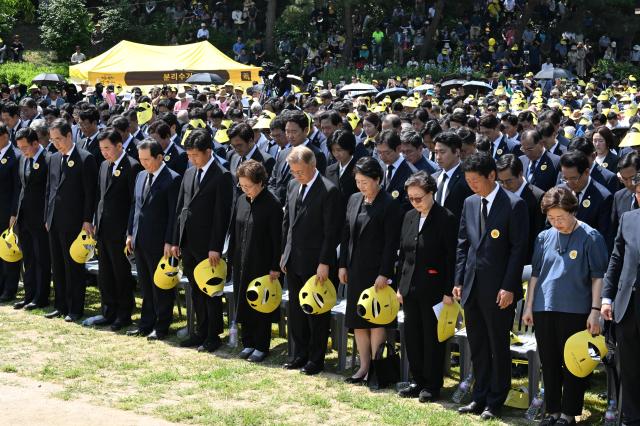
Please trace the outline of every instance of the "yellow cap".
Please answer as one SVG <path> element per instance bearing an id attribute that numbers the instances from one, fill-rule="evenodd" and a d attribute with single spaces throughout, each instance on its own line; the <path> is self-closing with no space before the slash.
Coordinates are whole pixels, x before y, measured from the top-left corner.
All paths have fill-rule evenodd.
<path id="1" fill-rule="evenodd" d="M 168 257 L 170 258 L 163 257 L 159 262 L 154 273 L 153 280 L 154 278 L 154 284 L 159 288 L 165 290 L 171 290 L 178 284 L 181 278 L 178 259 L 174 257 Z"/>
<path id="2" fill-rule="evenodd" d="M 592 336 L 588 330 L 584 330 L 573 335 L 565 342 L 564 353 L 564 361 L 567 368 L 574 376 L 584 378 L 590 374 L 607 354 L 608 352 L 604 336 Z"/>
<path id="3" fill-rule="evenodd" d="M 306 314 L 316 315 L 328 312 L 335 306 L 337 299 L 336 290 L 332 282 L 328 279 L 322 282 L 317 281 L 317 275 L 312 275 L 301 289 L 299 293 L 299 302 L 302 309 Z"/>
<path id="4" fill-rule="evenodd" d="M 373 286 L 364 290 L 361 294 L 358 301 L 356 310 L 359 316 L 373 324 L 384 325 L 391 323 L 396 317 L 399 310 L 399 302 L 395 292 L 392 287 L 388 286 L 378 290 Z"/>
<path id="5" fill-rule="evenodd" d="M 444 304 L 440 312 L 437 325 L 438 339 L 439 342 L 444 342 L 455 334 L 457 322 L 462 309 L 458 302 L 454 301 L 451 305 Z"/>
<path id="6" fill-rule="evenodd" d="M 209 259 L 205 257 L 194 269 L 193 273 L 196 284 L 201 291 L 211 297 L 219 296 L 223 292 L 227 274 L 227 265 L 225 261 L 221 259 L 215 267 L 211 266 Z"/>
<path id="7" fill-rule="evenodd" d="M 266 313 L 270 313 L 276 310 L 280 305 L 282 297 L 282 288 L 279 280 L 271 280 L 269 275 L 265 275 L 251 281 L 247 289 L 246 296 L 248 305 L 259 312 Z"/>
<path id="8" fill-rule="evenodd" d="M 0 258 L 6 262 L 17 262 L 21 260 L 23 256 L 19 246 L 18 236 L 14 233 L 13 228 L 9 228 L 2 233 L 0 240 Z"/>
<path id="9" fill-rule="evenodd" d="M 89 259 L 93 256 L 96 244 L 96 240 L 85 231 L 83 229 L 79 234 L 77 238 L 73 241 L 69 249 L 70 257 L 77 263 L 84 264 Z"/>

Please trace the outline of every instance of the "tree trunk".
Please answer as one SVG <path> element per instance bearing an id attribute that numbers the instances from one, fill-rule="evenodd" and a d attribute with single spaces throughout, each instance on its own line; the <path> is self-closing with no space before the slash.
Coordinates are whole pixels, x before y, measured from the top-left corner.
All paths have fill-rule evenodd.
<path id="1" fill-rule="evenodd" d="M 425 39 L 424 43 L 420 52 L 419 51 L 420 60 L 424 60 L 427 56 L 432 53 L 434 44 L 434 38 L 443 14 L 445 2 L 444 0 L 437 0 L 435 4 L 435 13 L 434 17 L 429 26 L 425 34 Z"/>
<path id="2" fill-rule="evenodd" d="M 523 12 L 520 16 L 518 20 L 514 23 L 515 33 L 514 39 L 517 43 L 521 44 L 521 38 L 524 30 L 527 26 L 536 8 L 541 4 L 541 0 L 529 0 L 526 4 L 525 8 Z"/>
<path id="3" fill-rule="evenodd" d="M 343 49 L 342 66 L 348 66 L 351 62 L 353 43 L 353 24 L 352 15 L 351 0 L 344 0 L 343 11 L 343 22 L 345 33 L 345 41 Z"/>
<path id="4" fill-rule="evenodd" d="M 265 47 L 268 58 L 273 58 L 275 55 L 275 44 L 274 33 L 276 18 L 277 0 L 267 0 L 267 9 L 265 19 Z"/>

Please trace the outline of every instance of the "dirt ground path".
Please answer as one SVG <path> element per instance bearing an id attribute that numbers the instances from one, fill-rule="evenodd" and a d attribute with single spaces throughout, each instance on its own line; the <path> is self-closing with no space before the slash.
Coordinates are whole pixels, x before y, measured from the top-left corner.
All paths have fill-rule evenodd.
<path id="1" fill-rule="evenodd" d="M 56 392 L 62 391 L 62 386 L 41 382 L 10 374 L 0 372 L 0 423 L 8 425 L 42 426 L 75 425 L 110 426 L 162 426 L 177 425 L 154 417 L 139 415 L 131 412 L 110 408 L 98 406 L 79 400 L 66 401 L 51 396 Z"/>

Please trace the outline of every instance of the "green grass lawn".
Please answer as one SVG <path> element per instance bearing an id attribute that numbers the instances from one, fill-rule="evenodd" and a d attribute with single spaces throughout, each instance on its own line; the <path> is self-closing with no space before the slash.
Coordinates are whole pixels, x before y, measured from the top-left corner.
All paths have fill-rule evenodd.
<path id="1" fill-rule="evenodd" d="M 59 319 L 49 320 L 42 316 L 43 311 L 16 311 L 7 305 L 0 307 L 0 345 L 3 355 L 0 364 L 0 371 L 62 385 L 62 390 L 52 395 L 62 400 L 83 399 L 94 404 L 118 408 L 182 423 L 256 425 L 279 424 L 381 424 L 398 425 L 417 424 L 440 425 L 463 425 L 480 423 L 479 417 L 458 415 L 453 404 L 448 402 L 457 384 L 457 371 L 452 372 L 453 378 L 446 378 L 442 403 L 421 404 L 414 400 L 401 399 L 391 390 L 371 392 L 367 388 L 344 384 L 342 376 L 335 374 L 336 352 L 328 355 L 327 373 L 310 378 L 295 371 L 286 371 L 280 368 L 286 357 L 286 340 L 277 337 L 275 326 L 271 355 L 263 365 L 254 365 L 235 357 L 237 351 L 225 347 L 212 355 L 178 347 L 175 335 L 167 341 L 151 343 L 142 338 L 127 337 L 124 332 L 118 333 L 66 323 Z M 600 423 L 605 403 L 589 392 L 583 419 L 588 424 Z M 96 288 L 89 288 L 87 295 L 87 314 L 92 315 L 98 312 L 99 296 Z M 523 410 L 505 410 L 504 422 L 510 424 L 529 424 L 523 417 Z M 604 373 L 595 373 L 592 388 L 599 393 L 604 390 Z M 172 327 L 173 332 L 185 325 L 184 320 L 175 322 Z M 523 384 L 523 379 L 514 380 L 514 386 Z"/>

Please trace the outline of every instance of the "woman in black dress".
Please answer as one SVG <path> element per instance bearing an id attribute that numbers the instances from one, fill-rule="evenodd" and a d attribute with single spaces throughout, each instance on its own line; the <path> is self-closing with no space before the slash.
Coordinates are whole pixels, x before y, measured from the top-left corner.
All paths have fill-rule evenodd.
<path id="1" fill-rule="evenodd" d="M 249 306 L 246 299 L 246 293 L 249 282 L 268 274 L 274 280 L 280 277 L 279 267 L 283 213 L 279 202 L 269 191 L 265 189 L 268 177 L 265 167 L 255 160 L 247 160 L 240 165 L 237 172 L 240 187 L 244 194 L 238 197 L 232 218 L 230 229 L 229 257 L 233 270 L 234 291 L 237 304 L 237 320 L 241 325 L 241 335 L 244 348 L 239 356 L 253 362 L 261 362 L 268 355 L 271 335 L 271 324 L 278 319 L 278 309 L 268 314 L 258 312 Z"/>
<path id="2" fill-rule="evenodd" d="M 393 276 L 398 247 L 400 224 L 403 212 L 399 206 L 387 192 L 382 190 L 380 186 L 383 176 L 383 171 L 378 161 L 370 157 L 364 157 L 357 161 L 354 169 L 356 185 L 360 191 L 350 197 L 348 204 L 340 251 L 339 276 L 341 282 L 347 284 L 346 326 L 354 330 L 358 352 L 360 357 L 360 368 L 346 381 L 350 383 L 359 383 L 366 380 L 372 355 L 386 338 L 385 328 L 368 322 L 357 315 L 356 310 L 358 300 L 362 291 L 374 285 L 378 290 L 386 287 Z M 395 327 L 393 322 L 386 327 Z"/>
<path id="3" fill-rule="evenodd" d="M 420 402 L 429 402 L 438 398 L 443 382 L 443 369 L 446 343 L 438 341 L 437 326 L 438 321 L 432 307 L 441 302 L 448 304 L 453 303 L 452 294 L 454 276 L 455 256 L 458 229 L 456 218 L 450 211 L 434 202 L 434 198 L 437 188 L 436 181 L 423 170 L 411 176 L 405 183 L 408 198 L 413 207 L 405 216 L 401 230 L 399 262 L 398 299 L 403 304 L 406 348 L 413 383 L 399 391 L 400 397 L 419 397 Z"/>

